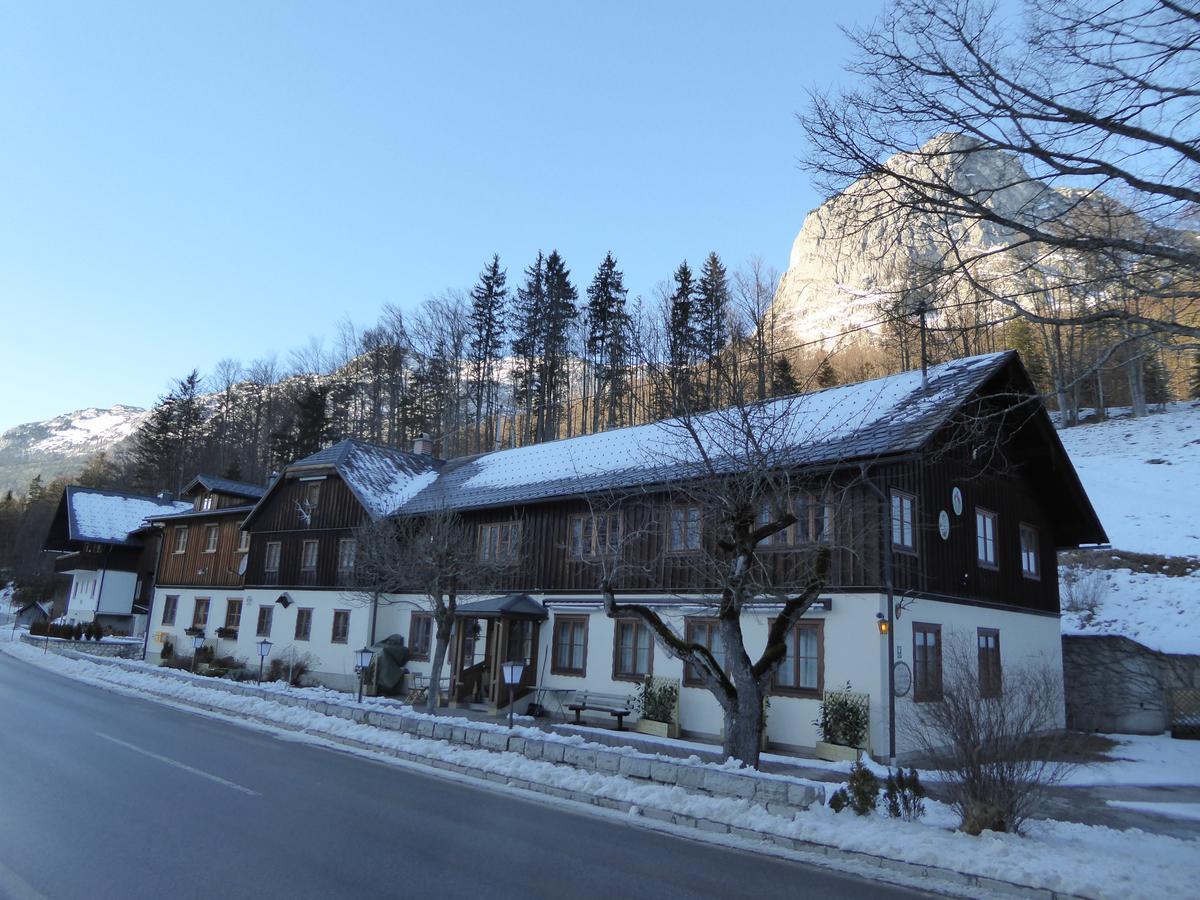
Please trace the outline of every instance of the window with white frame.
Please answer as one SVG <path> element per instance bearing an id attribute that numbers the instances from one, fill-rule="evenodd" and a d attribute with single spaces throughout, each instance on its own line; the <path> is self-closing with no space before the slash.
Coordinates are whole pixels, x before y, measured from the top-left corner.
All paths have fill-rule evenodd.
<path id="1" fill-rule="evenodd" d="M 339 572 L 344 573 L 352 571 L 355 565 L 356 551 L 357 547 L 355 538 L 344 538 L 339 540 L 338 547 L 337 567 Z"/>
<path id="2" fill-rule="evenodd" d="M 899 491 L 892 491 L 891 495 L 892 521 L 892 543 L 893 549 L 911 553 L 916 553 L 915 534 L 915 496 Z"/>
<path id="3" fill-rule="evenodd" d="M 250 545 L 250 533 L 246 531 L 240 531 L 239 536 L 238 553 L 244 553 L 248 552 Z"/>
<path id="4" fill-rule="evenodd" d="M 216 524 L 209 524 L 205 526 L 205 544 L 204 553 L 215 553 L 218 547 L 219 533 L 219 526 Z"/>
<path id="5" fill-rule="evenodd" d="M 315 540 L 307 540 L 302 543 L 301 566 L 301 571 L 307 574 L 312 574 L 316 571 L 318 560 L 319 546 L 319 542 Z"/>
<path id="6" fill-rule="evenodd" d="M 1026 577 L 1036 579 L 1040 578 L 1039 534 L 1037 529 L 1030 525 L 1022 523 L 1020 527 L 1020 543 L 1022 567 L 1022 574 Z"/>
<path id="7" fill-rule="evenodd" d="M 281 542 L 276 541 L 266 542 L 264 550 L 264 568 L 265 572 L 277 575 L 280 568 L 281 546 Z"/>
<path id="8" fill-rule="evenodd" d="M 998 568 L 997 555 L 997 514 L 991 511 L 976 507 L 977 544 L 977 560 L 979 565 L 986 568 Z"/>
<path id="9" fill-rule="evenodd" d="M 176 526 L 174 529 L 173 552 L 176 554 L 182 554 L 186 552 L 188 536 L 188 526 Z"/>

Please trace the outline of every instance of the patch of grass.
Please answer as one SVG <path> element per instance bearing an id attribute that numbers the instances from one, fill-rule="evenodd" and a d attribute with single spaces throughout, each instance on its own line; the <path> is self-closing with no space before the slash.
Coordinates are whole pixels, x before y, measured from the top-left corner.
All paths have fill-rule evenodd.
<path id="1" fill-rule="evenodd" d="M 1080 549 L 1061 552 L 1059 556 L 1060 566 L 1074 566 L 1096 570 L 1128 569 L 1140 573 L 1165 575 L 1171 577 L 1186 577 L 1200 570 L 1200 558 L 1152 554 L 1113 549 L 1094 550 Z"/>

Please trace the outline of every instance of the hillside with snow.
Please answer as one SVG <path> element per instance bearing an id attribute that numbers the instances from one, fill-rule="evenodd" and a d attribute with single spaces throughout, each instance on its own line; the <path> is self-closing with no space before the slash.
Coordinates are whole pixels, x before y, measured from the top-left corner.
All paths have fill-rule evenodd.
<path id="1" fill-rule="evenodd" d="M 1109 535 L 1113 550 L 1062 566 L 1063 634 L 1122 635 L 1160 652 L 1200 654 L 1200 402 L 1171 403 L 1166 412 L 1139 419 L 1121 418 L 1066 429 L 1058 432 Z"/>
<path id="2" fill-rule="evenodd" d="M 89 458 L 101 451 L 116 453 L 125 445 L 148 414 L 146 410 L 132 406 L 119 405 L 106 409 L 90 408 L 73 411 L 45 421 L 18 425 L 0 434 L 0 492 L 11 489 L 22 491 L 33 476 L 40 473 L 46 481 L 60 475 L 77 473 L 83 468 Z"/>

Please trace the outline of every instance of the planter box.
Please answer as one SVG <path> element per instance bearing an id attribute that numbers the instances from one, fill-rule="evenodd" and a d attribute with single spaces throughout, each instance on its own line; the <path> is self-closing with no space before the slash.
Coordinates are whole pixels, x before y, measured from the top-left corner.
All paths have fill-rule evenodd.
<path id="1" fill-rule="evenodd" d="M 679 726 L 675 724 L 645 719 L 639 719 L 635 724 L 634 730 L 639 733 L 661 737 L 674 739 L 679 737 Z"/>
<path id="2" fill-rule="evenodd" d="M 858 761 L 861 757 L 862 749 L 818 741 L 815 747 L 815 755 L 820 759 L 827 761 Z"/>

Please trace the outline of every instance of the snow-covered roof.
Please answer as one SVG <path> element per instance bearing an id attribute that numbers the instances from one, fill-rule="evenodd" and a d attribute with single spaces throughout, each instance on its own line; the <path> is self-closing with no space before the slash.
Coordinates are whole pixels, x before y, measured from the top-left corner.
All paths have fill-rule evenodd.
<path id="1" fill-rule="evenodd" d="M 66 490 L 65 499 L 67 510 L 68 536 L 70 540 L 112 544 L 133 544 L 130 535 L 141 528 L 149 517 L 166 513 L 191 511 L 192 503 L 70 485 Z"/>
<path id="2" fill-rule="evenodd" d="M 209 491 L 252 500 L 257 500 L 265 494 L 266 486 L 238 481 L 206 474 L 198 474 L 184 489 L 182 493 L 186 495 L 191 494 L 197 486 Z"/>
<path id="3" fill-rule="evenodd" d="M 870 458 L 916 450 L 989 378 L 1016 357 L 1010 351 L 950 361 L 928 369 L 928 384 L 923 387 L 921 372 L 915 371 L 770 401 L 747 408 L 715 411 L 691 419 L 697 441 L 679 418 L 448 461 L 424 488 L 407 499 L 394 511 L 407 514 L 437 510 L 509 505 L 603 490 L 657 484 L 708 472 L 699 447 L 718 470 L 745 464 L 748 452 L 742 415 L 755 434 L 772 445 L 762 449 L 773 466 L 794 467 Z"/>
<path id="4" fill-rule="evenodd" d="M 442 462 L 429 455 L 412 453 L 355 439 L 345 439 L 289 465 L 285 472 L 302 474 L 305 470 L 334 468 L 370 515 L 377 518 L 394 514 L 411 498 L 434 481 Z"/>

